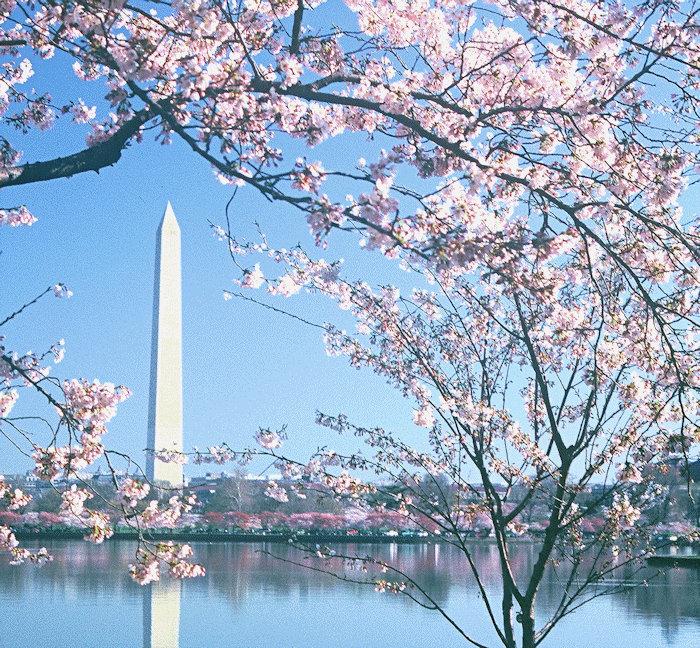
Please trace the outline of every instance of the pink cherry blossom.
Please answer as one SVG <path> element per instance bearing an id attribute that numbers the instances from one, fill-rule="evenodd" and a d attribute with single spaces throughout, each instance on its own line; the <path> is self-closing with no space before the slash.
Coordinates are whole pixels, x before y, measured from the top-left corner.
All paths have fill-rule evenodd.
<path id="1" fill-rule="evenodd" d="M 264 281 L 263 273 L 260 271 L 259 264 L 255 264 L 254 270 L 245 273 L 240 285 L 245 288 L 256 289 L 261 286 Z"/>
<path id="2" fill-rule="evenodd" d="M 5 225 L 14 226 L 31 225 L 37 221 L 36 217 L 29 212 L 25 206 L 22 206 L 18 208 L 7 210 L 0 210 L 0 226 Z"/>
<path id="3" fill-rule="evenodd" d="M 284 434 L 267 429 L 261 429 L 256 433 L 255 437 L 256 441 L 264 448 L 268 450 L 272 450 L 282 446 L 285 438 L 286 438 Z"/>
<path id="4" fill-rule="evenodd" d="M 279 486 L 275 481 L 271 480 L 267 484 L 265 491 L 265 495 L 280 502 L 285 502 L 290 501 L 288 497 L 287 492 L 284 488 Z"/>
<path id="5" fill-rule="evenodd" d="M 147 483 L 137 481 L 131 478 L 127 478 L 122 481 L 118 490 L 118 497 L 127 507 L 134 508 L 137 504 L 140 501 L 147 497 L 150 491 L 150 485 Z"/>
<path id="6" fill-rule="evenodd" d="M 69 290 L 62 284 L 58 284 L 53 287 L 54 293 L 56 297 L 63 298 L 71 297 L 73 293 Z"/>

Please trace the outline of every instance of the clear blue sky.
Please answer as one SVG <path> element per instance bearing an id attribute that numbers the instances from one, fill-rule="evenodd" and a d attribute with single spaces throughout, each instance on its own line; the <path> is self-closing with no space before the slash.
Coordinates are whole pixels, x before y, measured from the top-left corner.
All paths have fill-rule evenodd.
<path id="1" fill-rule="evenodd" d="M 141 459 L 146 437 L 155 243 L 156 230 L 168 200 L 172 205 L 182 231 L 184 412 L 185 448 L 227 442 L 235 448 L 249 445 L 258 426 L 277 428 L 287 423 L 290 436 L 289 450 L 302 457 L 320 445 L 356 449 L 356 439 L 340 439 L 313 423 L 316 408 L 332 415 L 343 411 L 359 424 L 413 430 L 411 406 L 373 373 L 351 369 L 344 358 L 327 358 L 320 331 L 238 299 L 224 301 L 223 289 L 235 288 L 231 280 L 238 275 L 223 244 L 214 237 L 206 220 L 224 224 L 224 210 L 232 189 L 219 184 L 207 164 L 178 143 L 164 147 L 149 141 L 129 148 L 116 166 L 102 171 L 36 185 L 4 189 L 0 195 L 0 207 L 26 204 L 39 220 L 32 227 L 0 228 L 0 312 L 4 316 L 30 300 L 48 286 L 63 281 L 75 295 L 66 301 L 49 296 L 3 328 L 8 350 L 41 352 L 65 338 L 66 358 L 52 369 L 52 376 L 114 382 L 128 386 L 134 395 L 120 407 L 104 443 Z M 404 273 L 375 253 L 361 252 L 355 239 L 334 236 L 325 252 L 314 247 L 302 216 L 260 198 L 252 189 L 241 188 L 231 209 L 236 234 L 253 237 L 252 221 L 259 220 L 273 244 L 289 247 L 300 241 L 311 252 L 328 259 L 345 257 L 349 276 L 387 284 Z M 77 150 L 87 127 L 72 126 L 30 140 L 25 148 L 27 162 Z M 329 301 L 302 295 L 285 300 L 277 297 L 277 304 L 318 322 L 335 321 L 349 328 L 349 319 Z M 33 466 L 0 437 L 0 474 L 23 472 Z M 12 414 L 53 416 L 53 411 L 24 392 Z M 207 467 L 188 468 L 189 475 L 206 471 Z M 356 158 L 366 154 L 359 143 Z"/>

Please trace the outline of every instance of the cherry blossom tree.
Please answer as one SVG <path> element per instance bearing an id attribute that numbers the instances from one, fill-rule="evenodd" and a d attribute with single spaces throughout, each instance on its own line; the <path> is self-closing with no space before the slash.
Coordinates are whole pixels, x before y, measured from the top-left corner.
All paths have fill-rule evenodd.
<path id="1" fill-rule="evenodd" d="M 388 492 L 411 525 L 443 538 L 471 557 L 469 538 L 474 531 L 488 530 L 498 543 L 503 594 L 499 603 L 482 591 L 483 602 L 504 646 L 534 646 L 543 640 L 558 621 L 588 599 L 618 590 L 621 581 L 604 582 L 620 569 L 642 564 L 654 550 L 652 538 L 663 526 L 657 508 L 668 492 L 658 478 L 670 457 L 683 458 L 698 441 L 697 405 L 692 373 L 681 381 L 671 358 L 664 362 L 664 341 L 652 322 L 650 304 L 636 300 L 619 268 L 589 242 L 574 236 L 545 271 L 537 258 L 533 258 L 527 291 L 490 277 L 475 283 L 472 277 L 430 273 L 431 289 L 418 288 L 405 297 L 394 287 L 371 288 L 363 282 L 350 283 L 340 278 L 340 265 L 312 260 L 302 250 L 272 250 L 265 244 L 242 245 L 231 239 L 231 248 L 241 253 L 263 253 L 286 265 L 282 278 L 264 280 L 271 295 L 286 280 L 337 300 L 357 318 L 357 333 L 352 335 L 327 324 L 325 338 L 329 355 L 346 355 L 354 366 L 369 368 L 392 383 L 413 405 L 415 423 L 429 431 L 424 445 L 411 445 L 388 429 L 359 427 L 342 415 L 317 414 L 319 425 L 363 439 L 371 452 L 346 455 L 324 450 L 305 465 L 288 461 L 274 445 L 267 450 L 289 476 L 310 473 L 343 500 L 372 507 L 386 481 L 403 486 Z M 537 560 L 524 578 L 516 578 L 509 551 L 510 538 L 528 533 L 541 540 Z M 550 617 L 535 626 L 535 599 L 547 569 L 555 570 L 562 585 L 560 604 Z M 400 580 L 384 583 L 383 590 L 404 592 L 411 574 L 400 574 Z M 527 515 L 538 503 L 546 512 L 540 520 Z M 695 362 L 693 350 L 686 346 L 682 362 Z M 464 630 L 464 636 L 477 646 L 484 644 Z M 475 579 L 482 583 L 477 564 L 472 561 Z M 371 478 L 356 478 L 357 471 L 369 471 Z"/>
<path id="2" fill-rule="evenodd" d="M 211 166 L 222 183 L 246 185 L 304 215 L 316 242 L 325 247 L 335 230 L 357 235 L 361 245 L 413 269 L 417 287 L 407 293 L 341 278 L 340 265 L 257 242 L 240 241 L 228 227 L 217 230 L 241 268 L 240 286 L 288 296 L 307 288 L 334 299 L 357 319 L 357 335 L 326 326 L 327 349 L 386 377 L 412 403 L 415 424 L 428 429 L 426 448 L 414 448 L 387 430 L 356 426 L 341 416 L 318 415 L 320 425 L 361 436 L 374 451 L 370 456 L 323 453 L 303 467 L 340 496 L 363 500 L 377 488 L 353 475 L 361 467 L 406 485 L 397 495 L 397 509 L 470 553 L 463 530 L 488 517 L 499 548 L 503 598 L 483 601 L 503 646 L 534 647 L 620 564 L 643 557 L 655 520 L 644 514 L 662 494 L 652 476 L 669 456 L 686 460 L 698 439 L 698 237 L 694 215 L 682 209 L 682 195 L 697 179 L 699 36 L 698 3 L 660 0 L 631 4 L 602 0 L 498 0 L 476 3 L 436 0 L 318 2 L 283 0 L 139 2 L 84 0 L 72 2 L 2 2 L 2 119 L 16 134 L 1 138 L 0 188 L 47 180 L 114 165 L 124 147 L 154 131 L 164 144 L 178 137 Z M 34 66 L 69 65 L 81 79 L 104 82 L 104 103 L 91 108 L 78 97 L 59 105 L 46 93 L 25 90 Z M 46 131 L 61 117 L 89 127 L 85 148 L 58 158 L 22 163 L 19 141 L 31 129 Z M 540 498 L 550 506 L 537 561 L 525 581 L 516 581 L 509 561 L 508 536 L 527 531 L 522 512 Z M 123 392 L 84 383 L 67 383 L 61 418 L 73 417 L 89 430 L 84 452 L 98 449 L 105 408 L 78 410 L 73 400 Z M 534 609 L 538 587 L 551 561 L 564 561 L 562 601 L 551 617 L 536 627 Z M 22 206 L 1 214 L 2 224 L 29 224 L 34 217 Z M 59 447 L 37 454 L 37 470 L 52 471 Z M 340 145 L 366 141 L 364 158 L 351 160 Z M 134 568 L 141 582 L 157 577 L 153 561 Z M 380 580 L 379 589 L 405 593 L 404 581 Z M 177 562 L 180 551 L 164 545 L 157 557 Z M 271 259 L 287 265 L 279 276 L 266 274 Z M 67 504 L 82 514 L 83 494 L 77 491 Z M 123 496 L 131 504 L 144 486 L 132 484 Z M 585 492 L 598 480 L 605 485 L 598 499 Z M 605 510 L 603 527 L 581 526 Z M 216 462 L 236 456 L 225 448 L 212 452 Z M 279 458 L 277 446 L 259 437 L 265 451 Z M 270 496 L 288 497 L 278 484 L 269 484 Z M 435 477 L 433 487 L 424 489 L 423 472 Z M 2 403 L 15 399 L 9 382 Z M 249 264 L 244 256 L 263 253 Z"/>

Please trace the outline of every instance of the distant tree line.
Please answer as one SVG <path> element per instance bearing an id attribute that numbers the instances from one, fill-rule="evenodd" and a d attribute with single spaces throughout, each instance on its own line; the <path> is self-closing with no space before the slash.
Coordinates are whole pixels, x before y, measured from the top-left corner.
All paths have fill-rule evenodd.
<path id="1" fill-rule="evenodd" d="M 409 521 L 399 510 L 399 503 L 409 490 L 414 494 L 418 492 L 425 501 L 435 500 L 456 501 L 455 488 L 442 476 L 425 476 L 414 484 L 399 483 L 381 484 L 372 497 L 365 497 L 361 507 L 350 500 L 340 500 L 321 484 L 312 483 L 298 484 L 292 489 L 296 494 L 285 501 L 280 501 L 268 495 L 268 481 L 248 479 L 241 473 L 217 479 L 210 488 L 200 492 L 200 500 L 191 514 L 183 517 L 180 525 L 253 531 L 260 529 L 293 529 L 387 531 L 393 530 L 438 531 L 426 516 Z M 663 488 L 653 505 L 645 512 L 646 522 L 666 526 L 668 530 L 683 533 L 698 525 L 699 512 L 695 502 L 700 490 L 697 480 L 688 480 L 682 469 L 665 465 L 654 469 L 659 473 L 654 479 Z M 62 487 L 39 489 L 27 505 L 17 510 L 9 510 L 0 499 L 0 523 L 12 527 L 40 527 L 75 526 L 64 513 Z M 556 484 L 545 480 L 536 497 L 530 497 L 522 507 L 520 517 L 525 525 L 536 534 L 539 528 L 544 528 L 556 491 Z M 605 511 L 612 501 L 612 493 L 595 485 L 581 499 L 582 505 L 599 512 L 589 516 L 582 528 L 583 532 L 597 532 L 603 527 Z M 111 483 L 93 485 L 93 508 L 114 517 L 117 490 Z M 489 533 L 491 524 L 487 515 L 478 514 L 466 521 L 464 527 L 482 535 Z M 511 500 L 514 506 L 526 496 L 515 489 Z M 156 492 L 160 499 L 167 499 L 167 491 Z M 475 486 L 474 500 L 481 496 Z"/>

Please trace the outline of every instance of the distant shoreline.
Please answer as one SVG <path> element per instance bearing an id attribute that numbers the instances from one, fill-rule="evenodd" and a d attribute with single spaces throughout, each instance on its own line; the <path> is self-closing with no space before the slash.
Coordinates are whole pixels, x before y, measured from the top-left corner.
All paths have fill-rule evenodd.
<path id="1" fill-rule="evenodd" d="M 370 543 L 374 544 L 387 543 L 433 543 L 444 541 L 439 536 L 399 535 L 357 533 L 357 534 L 297 531 L 279 532 L 233 532 L 211 531 L 197 532 L 182 530 L 145 530 L 142 536 L 148 541 L 204 542 L 288 542 L 293 539 L 303 542 L 326 543 Z M 49 530 L 40 529 L 32 530 L 14 530 L 15 537 L 19 540 L 47 539 L 58 540 L 82 540 L 87 532 L 81 529 Z M 135 532 L 115 531 L 110 540 L 137 540 L 138 536 Z M 475 537 L 470 539 L 481 541 L 492 541 L 487 537 Z M 521 538 L 516 540 L 531 542 L 530 538 Z"/>
<path id="2" fill-rule="evenodd" d="M 143 538 L 148 542 L 251 543 L 288 543 L 294 541 L 304 544 L 322 544 L 326 545 L 339 544 L 434 544 L 448 541 L 436 535 L 425 536 L 416 534 L 396 535 L 359 533 L 351 534 L 342 532 L 330 533 L 300 531 L 270 532 L 244 532 L 169 530 L 145 530 Z M 84 540 L 85 530 L 71 528 L 63 530 L 49 529 L 39 529 L 14 531 L 15 537 L 22 541 L 33 540 L 37 541 L 54 540 Z M 646 562 L 649 567 L 662 567 L 700 569 L 700 553 L 684 554 L 673 554 L 662 553 L 646 557 Z M 132 531 L 116 531 L 109 540 L 128 541 L 137 541 L 138 535 Z M 488 536 L 475 536 L 464 539 L 470 543 L 494 543 L 496 538 Z M 524 543 L 536 543 L 539 539 L 525 536 L 509 538 L 509 542 Z"/>
<path id="3" fill-rule="evenodd" d="M 339 532 L 333 533 L 303 530 L 244 532 L 246 531 L 225 531 L 169 529 L 151 529 L 143 531 L 143 538 L 149 542 L 255 543 L 265 542 L 274 543 L 287 543 L 294 540 L 304 544 L 422 544 L 444 543 L 448 540 L 437 535 L 420 535 L 416 533 L 397 534 L 357 532 L 353 533 Z M 36 529 L 13 530 L 17 540 L 83 540 L 87 530 L 77 528 L 51 529 Z M 663 566 L 700 568 L 700 553 L 684 554 L 668 554 L 664 552 L 647 557 L 647 563 L 651 566 Z M 137 541 L 139 536 L 132 530 L 116 530 L 110 539 L 124 541 Z M 490 536 L 472 536 L 463 539 L 470 543 L 494 543 L 496 538 Z M 538 538 L 529 536 L 510 537 L 508 542 L 523 543 L 538 543 Z M 700 547 L 696 544 L 696 553 Z"/>

